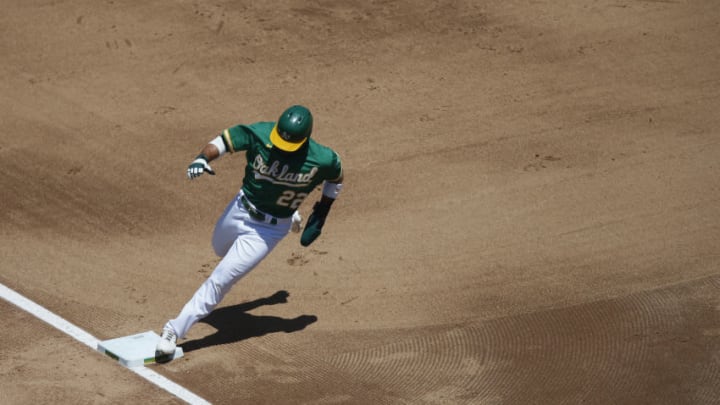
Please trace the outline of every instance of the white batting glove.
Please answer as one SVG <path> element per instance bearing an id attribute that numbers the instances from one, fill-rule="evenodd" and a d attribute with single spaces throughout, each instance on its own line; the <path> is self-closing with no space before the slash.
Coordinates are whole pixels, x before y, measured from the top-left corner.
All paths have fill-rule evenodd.
<path id="1" fill-rule="evenodd" d="M 302 228 L 302 218 L 299 212 L 295 211 L 292 217 L 291 230 L 291 231 L 295 233 L 299 233 Z"/>
<path id="2" fill-rule="evenodd" d="M 205 171 L 212 175 L 215 175 L 215 173 L 208 163 L 208 159 L 203 155 L 201 154 L 191 163 L 187 169 L 187 177 L 191 180 L 202 175 Z"/>

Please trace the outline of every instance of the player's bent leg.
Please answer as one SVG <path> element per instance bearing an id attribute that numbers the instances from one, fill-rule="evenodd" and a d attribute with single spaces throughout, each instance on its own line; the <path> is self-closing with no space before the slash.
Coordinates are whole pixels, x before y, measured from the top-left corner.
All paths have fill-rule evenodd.
<path id="1" fill-rule="evenodd" d="M 211 313 L 233 286 L 238 281 L 250 272 L 278 243 L 274 241 L 269 244 L 262 238 L 256 235 L 249 234 L 236 239 L 236 240 L 210 276 L 200 287 L 189 301 L 184 306 L 177 318 L 173 319 L 169 323 L 175 331 L 178 338 L 184 338 L 186 334 L 193 325 Z"/>
<path id="2" fill-rule="evenodd" d="M 170 320 L 168 323 L 172 328 L 178 338 L 184 338 L 190 328 L 196 323 L 208 315 L 217 305 L 222 299 L 230 286 L 229 285 L 224 292 L 222 286 L 218 285 L 216 279 L 208 278 L 200 287 L 186 304 L 181 311 L 177 318 Z"/>

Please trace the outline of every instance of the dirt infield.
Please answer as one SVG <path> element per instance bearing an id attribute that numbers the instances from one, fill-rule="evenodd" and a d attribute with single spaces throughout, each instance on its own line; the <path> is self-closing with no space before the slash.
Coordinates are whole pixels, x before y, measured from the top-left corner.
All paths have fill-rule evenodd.
<path id="1" fill-rule="evenodd" d="M 213 315 L 193 328 L 184 342 L 185 358 L 151 368 L 215 404 L 714 404 L 720 397 L 720 25 L 720 2 L 715 0 L 365 1 L 33 1 L 5 0 L 0 18 L 0 282 L 104 340 L 155 329 L 174 316 L 218 262 L 209 243 L 214 222 L 242 182 L 243 155 L 226 156 L 212 166 L 218 174 L 189 182 L 184 170 L 203 145 L 229 125 L 274 119 L 288 104 L 303 103 L 315 112 L 315 138 L 342 154 L 346 185 L 318 242 L 304 249 L 294 233 L 230 293 Z M 0 299 L 0 403 L 181 403 L 178 399 L 8 303 Z"/>

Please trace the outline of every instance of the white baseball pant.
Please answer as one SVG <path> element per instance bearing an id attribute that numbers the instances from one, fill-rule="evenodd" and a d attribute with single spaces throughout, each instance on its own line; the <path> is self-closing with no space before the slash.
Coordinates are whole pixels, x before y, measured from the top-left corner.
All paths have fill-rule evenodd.
<path id="1" fill-rule="evenodd" d="M 264 259 L 290 231 L 292 218 L 278 218 L 275 225 L 252 219 L 240 200 L 242 193 L 241 191 L 228 205 L 216 224 L 213 235 L 212 244 L 216 254 L 223 257 L 210 276 L 199 288 L 183 308 L 177 318 L 173 319 L 168 322 L 173 328 L 179 338 L 183 338 L 194 324 L 210 314 L 236 282 L 246 275 Z"/>

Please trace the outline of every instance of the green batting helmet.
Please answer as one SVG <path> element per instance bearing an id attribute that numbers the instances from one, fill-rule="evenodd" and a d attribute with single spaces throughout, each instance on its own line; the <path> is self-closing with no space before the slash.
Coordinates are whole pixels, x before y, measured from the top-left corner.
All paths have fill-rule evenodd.
<path id="1" fill-rule="evenodd" d="M 293 152 L 299 149 L 307 140 L 310 136 L 312 131 L 313 119 L 311 112 L 305 107 L 298 104 L 287 109 L 282 113 L 277 122 L 270 135 L 270 140 L 275 147 L 287 152 Z"/>

